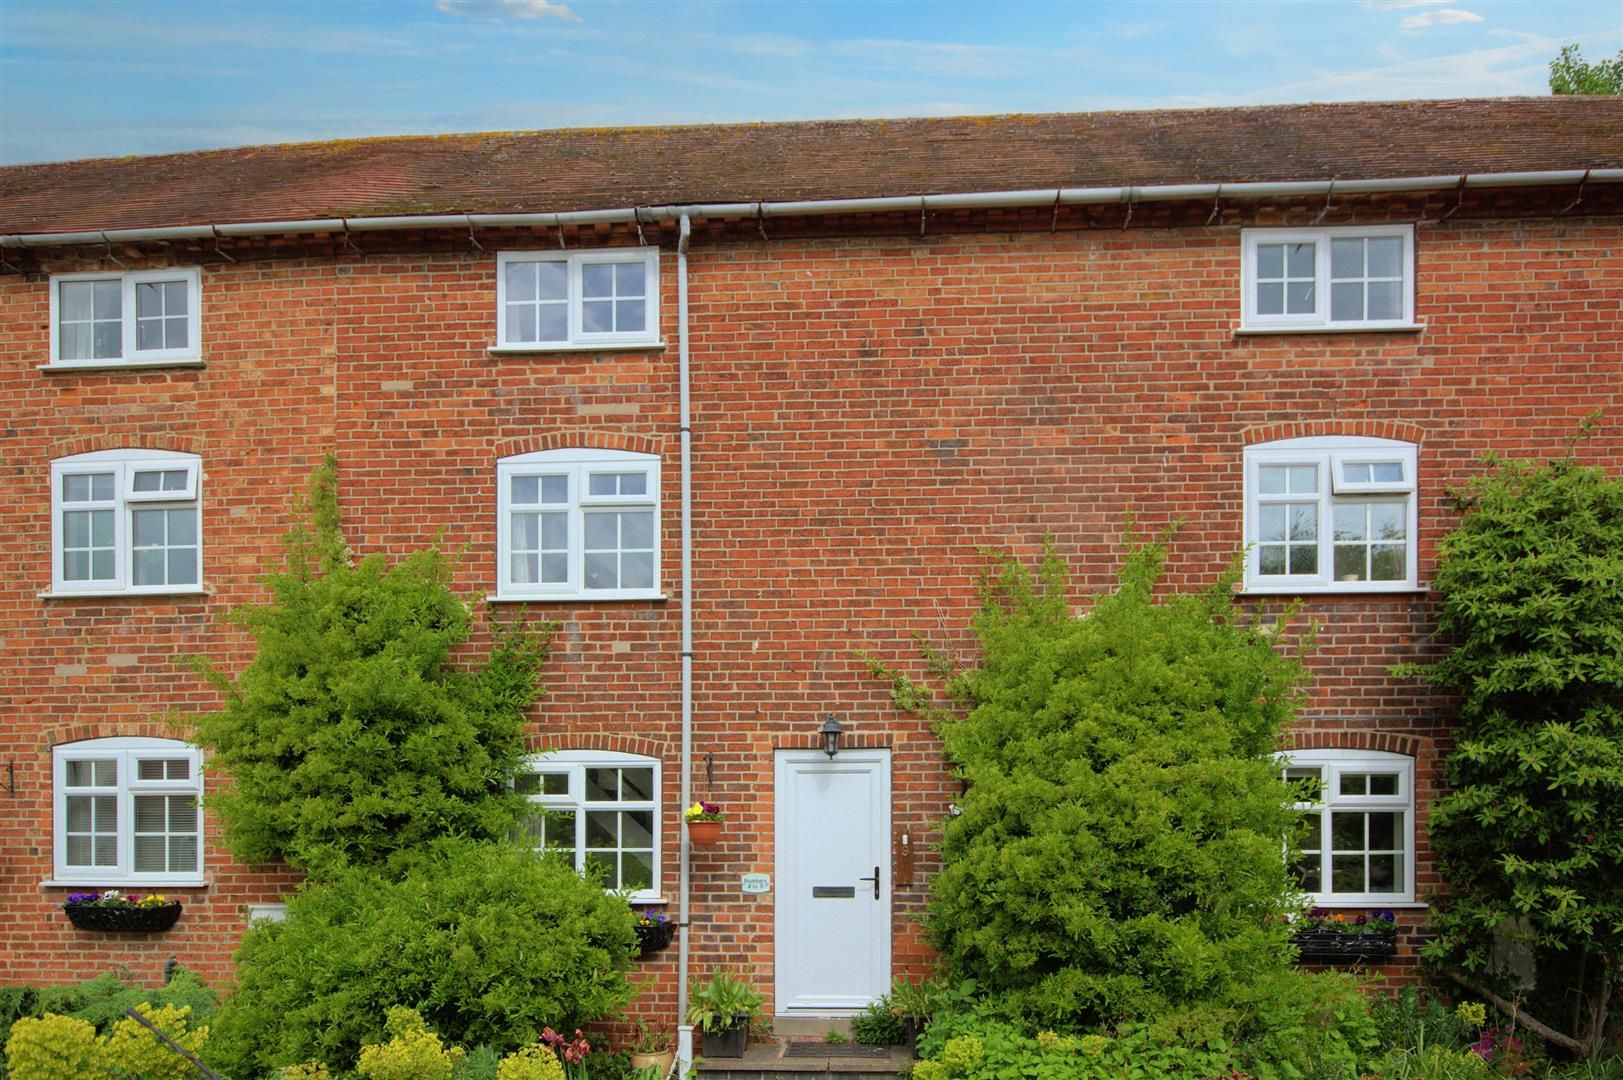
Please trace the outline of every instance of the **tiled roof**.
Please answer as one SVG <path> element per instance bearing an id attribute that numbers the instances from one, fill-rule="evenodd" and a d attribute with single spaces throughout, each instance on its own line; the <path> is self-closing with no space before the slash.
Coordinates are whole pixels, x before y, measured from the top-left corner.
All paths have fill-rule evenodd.
<path id="1" fill-rule="evenodd" d="M 726 202 L 803 200 L 1072 187 L 1354 179 L 1623 167 L 1623 98 L 1539 98 L 1300 105 L 1189 110 L 536 131 L 364 139 L 0 168 L 0 235 L 243 222 L 456 213 L 523 213 Z"/>

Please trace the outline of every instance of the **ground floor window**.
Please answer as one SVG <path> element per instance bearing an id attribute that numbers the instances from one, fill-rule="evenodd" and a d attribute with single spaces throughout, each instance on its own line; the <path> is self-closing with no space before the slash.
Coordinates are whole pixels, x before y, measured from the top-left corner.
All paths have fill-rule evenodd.
<path id="1" fill-rule="evenodd" d="M 202 759 L 198 748 L 170 739 L 124 737 L 96 739 L 59 745 L 53 749 L 54 788 L 54 876 L 59 881 L 107 886 L 111 885 L 200 884 L 202 871 L 201 832 Z"/>
<path id="2" fill-rule="evenodd" d="M 1377 751 L 1305 748 L 1281 756 L 1284 777 L 1298 795 L 1297 807 L 1302 813 L 1294 866 L 1302 890 L 1321 904 L 1359 904 L 1410 901 L 1414 895 L 1414 760 L 1406 755 Z"/>
<path id="3" fill-rule="evenodd" d="M 628 890 L 635 901 L 659 897 L 659 821 L 660 761 L 614 751 L 556 751 L 531 758 L 515 781 L 515 789 L 529 800 L 532 810 L 525 824 L 526 833 L 537 847 L 555 850 L 569 858 L 580 871 L 599 880 L 607 889 Z"/>

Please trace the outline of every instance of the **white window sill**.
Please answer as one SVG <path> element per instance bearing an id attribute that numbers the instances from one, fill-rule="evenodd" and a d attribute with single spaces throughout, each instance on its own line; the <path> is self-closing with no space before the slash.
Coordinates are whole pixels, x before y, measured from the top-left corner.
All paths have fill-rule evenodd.
<path id="1" fill-rule="evenodd" d="M 1414 333 L 1426 330 L 1426 324 L 1416 323 L 1385 323 L 1369 325 L 1352 324 L 1280 326 L 1239 326 L 1234 331 L 1235 336 L 1319 334 L 1374 333 Z"/>
<path id="2" fill-rule="evenodd" d="M 516 345 L 492 345 L 487 347 L 487 354 L 496 357 L 502 356 L 551 353 L 583 353 L 617 351 L 650 351 L 665 350 L 666 344 L 662 338 L 633 341 L 535 343 Z"/>
<path id="3" fill-rule="evenodd" d="M 1331 900 L 1314 899 L 1310 894 L 1308 898 L 1314 907 L 1329 909 L 1368 910 L 1369 909 L 1406 910 L 1429 910 L 1429 903 L 1409 900 L 1367 900 L 1357 901 L 1337 899 Z"/>
<path id="4" fill-rule="evenodd" d="M 61 362 L 39 365 L 37 369 L 46 374 L 63 374 L 77 372 L 103 372 L 133 369 L 174 368 L 206 368 L 206 362 L 200 357 L 177 358 L 81 362 Z"/>
<path id="5" fill-rule="evenodd" d="M 602 593 L 581 593 L 538 595 L 511 595 L 487 594 L 485 600 L 489 603 L 571 603 L 594 602 L 630 602 L 643 601 L 664 602 L 670 599 L 669 595 L 661 592 L 644 592 L 632 593 L 606 592 Z"/>
<path id="6" fill-rule="evenodd" d="M 127 892 L 147 893 L 160 892 L 165 889 L 194 888 L 207 888 L 211 884 L 208 878 L 202 877 L 160 881 L 126 880 L 113 877 L 106 877 L 82 881 L 49 879 L 40 882 L 41 888 L 65 888 L 73 890 L 102 892 L 111 889 Z"/>
<path id="7" fill-rule="evenodd" d="M 1276 586 L 1246 585 L 1239 590 L 1239 595 L 1248 596 L 1292 595 L 1297 596 L 1354 596 L 1407 595 L 1423 595 L 1429 593 L 1429 587 L 1395 583 L 1390 585 L 1382 585 L 1356 588 L 1334 585 L 1284 585 Z"/>
<path id="8" fill-rule="evenodd" d="M 212 590 L 203 587 L 159 590 L 53 591 L 47 591 L 36 594 L 39 600 L 65 600 L 85 598 L 128 598 L 133 599 L 175 597 L 206 597 L 212 595 Z"/>

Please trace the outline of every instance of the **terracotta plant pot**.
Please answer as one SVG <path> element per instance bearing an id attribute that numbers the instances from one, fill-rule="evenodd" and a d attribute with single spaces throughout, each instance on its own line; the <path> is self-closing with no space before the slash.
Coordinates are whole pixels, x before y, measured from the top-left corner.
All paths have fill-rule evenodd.
<path id="1" fill-rule="evenodd" d="M 634 1071 L 652 1066 L 657 1068 L 661 1078 L 667 1077 L 675 1060 L 675 1051 L 664 1051 L 657 1053 L 631 1053 L 630 1058 L 630 1068 Z"/>
<path id="2" fill-rule="evenodd" d="M 690 842 L 696 845 L 705 846 L 716 844 L 721 839 L 724 822 L 713 820 L 695 820 L 686 822 Z"/>

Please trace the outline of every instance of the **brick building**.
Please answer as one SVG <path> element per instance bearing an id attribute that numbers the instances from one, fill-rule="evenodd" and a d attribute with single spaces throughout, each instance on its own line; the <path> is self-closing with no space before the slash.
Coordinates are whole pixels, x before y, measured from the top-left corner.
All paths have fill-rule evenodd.
<path id="1" fill-rule="evenodd" d="M 563 845 L 612 863 L 619 882 L 690 923 L 674 948 L 640 964 L 655 985 L 643 1008 L 673 1016 L 681 968 L 747 958 L 778 1016 L 837 1016 L 929 964 L 918 923 L 937 825 L 958 791 L 927 728 L 895 710 L 859 653 L 918 671 L 917 635 L 963 650 L 985 546 L 1032 558 L 1051 532 L 1083 592 L 1109 586 L 1128 510 L 1146 530 L 1181 519 L 1169 574 L 1177 586 L 1206 583 L 1247 544 L 1246 602 L 1269 609 L 1297 596 L 1322 627 L 1294 763 L 1329 779 L 1323 838 L 1302 872 L 1324 904 L 1396 909 L 1405 931 L 1391 974 L 1408 972 L 1433 875 L 1424 826 L 1448 742 L 1448 705 L 1387 669 L 1433 655 L 1435 542 L 1457 521 L 1449 496 L 1488 452 L 1549 457 L 1596 408 L 1623 414 L 1623 99 L 1546 98 L 1160 112 L 543 132 L 365 140 L 0 169 L 0 459 L 12 489 L 0 511 L 0 745 L 0 983 L 63 983 L 121 965 L 150 983 L 171 956 L 221 983 L 252 907 L 277 903 L 297 880 L 285 867 L 235 865 L 194 797 L 219 781 L 158 715 L 210 707 L 211 693 L 174 658 L 190 652 L 240 667 L 247 642 L 217 616 L 255 599 L 312 465 L 335 450 L 352 547 L 398 556 L 446 535 L 467 550 L 458 587 L 560 625 L 534 722 L 536 802 L 575 815 Z M 185 916 L 167 934 L 111 935 L 73 929 L 58 909 L 67 891 L 92 887 L 154 888 L 185 899 Z M 679 807 L 700 796 L 726 805 L 725 839 L 688 850 Z M 1614 419 L 1577 451 L 1584 461 L 1623 466 L 1623 432 Z M 844 727 L 837 757 L 818 749 L 830 715 Z"/>

